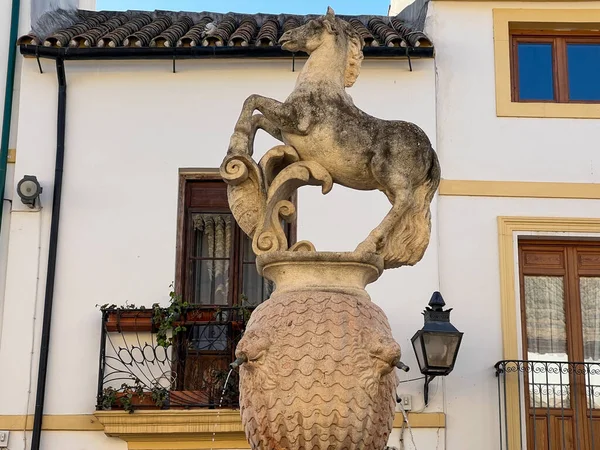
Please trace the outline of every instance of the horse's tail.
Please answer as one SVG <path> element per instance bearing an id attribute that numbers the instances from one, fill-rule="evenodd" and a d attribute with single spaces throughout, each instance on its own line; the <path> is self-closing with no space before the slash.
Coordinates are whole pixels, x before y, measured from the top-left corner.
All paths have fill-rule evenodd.
<path id="1" fill-rule="evenodd" d="M 392 230 L 385 242 L 382 254 L 385 264 L 385 268 L 394 268 L 407 265 L 412 266 L 421 260 L 429 243 L 431 231 L 431 217 L 430 204 L 440 183 L 441 173 L 440 164 L 435 151 L 431 148 L 431 164 L 425 181 L 416 188 L 410 197 L 411 203 L 400 220 Z"/>

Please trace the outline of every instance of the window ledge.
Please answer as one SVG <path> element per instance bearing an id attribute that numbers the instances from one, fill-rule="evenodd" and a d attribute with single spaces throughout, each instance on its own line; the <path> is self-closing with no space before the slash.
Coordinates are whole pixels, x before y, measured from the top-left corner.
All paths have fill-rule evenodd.
<path id="1" fill-rule="evenodd" d="M 112 437 L 117 437 L 127 442 L 129 450 L 179 450 L 209 448 L 243 449 L 250 448 L 246 440 L 238 410 L 161 410 L 159 411 L 137 411 L 132 414 L 122 411 L 99 411 L 95 413 L 96 418 L 104 427 L 105 434 Z M 412 428 L 445 428 L 445 413 L 409 413 L 408 417 Z M 396 413 L 394 424 L 395 428 L 401 427 L 403 420 L 401 413 Z"/>
<path id="2" fill-rule="evenodd" d="M 600 118 L 600 104 L 553 103 L 528 103 L 507 101 L 497 97 L 497 117 L 526 117 L 549 118 L 562 118 L 589 119 Z"/>

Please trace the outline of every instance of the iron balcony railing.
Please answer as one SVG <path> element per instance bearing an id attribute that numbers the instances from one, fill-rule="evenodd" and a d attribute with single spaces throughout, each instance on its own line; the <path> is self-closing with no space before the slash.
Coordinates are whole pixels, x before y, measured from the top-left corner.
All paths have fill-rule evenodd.
<path id="1" fill-rule="evenodd" d="M 252 309 L 237 307 L 208 307 L 192 306 L 174 314 L 167 309 L 130 309 L 110 308 L 102 310 L 102 321 L 97 399 L 97 409 L 124 409 L 131 412 L 135 409 L 170 408 L 214 408 L 223 407 L 234 408 L 239 405 L 238 376 L 236 372 L 230 372 L 229 365 L 234 359 L 235 347 L 242 334 Z"/>
<path id="2" fill-rule="evenodd" d="M 498 362 L 495 366 L 498 390 L 498 405 L 500 420 L 500 450 L 600 450 L 600 362 L 533 361 L 521 360 L 506 360 Z"/>

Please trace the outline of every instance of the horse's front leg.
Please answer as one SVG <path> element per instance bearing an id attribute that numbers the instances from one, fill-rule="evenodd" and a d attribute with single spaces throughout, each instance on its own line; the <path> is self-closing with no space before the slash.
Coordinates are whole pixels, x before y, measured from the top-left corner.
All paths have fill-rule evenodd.
<path id="1" fill-rule="evenodd" d="M 256 132 L 257 127 L 253 125 L 253 115 L 256 110 L 260 111 L 269 123 L 271 130 L 274 131 L 271 126 L 277 128 L 281 132 L 300 133 L 304 124 L 299 122 L 296 110 L 292 105 L 284 103 L 265 97 L 257 95 L 251 95 L 245 101 L 239 118 L 236 124 L 233 135 L 230 140 L 229 152 L 236 153 L 252 153 L 250 146 L 254 138 L 252 134 Z"/>
<path id="2" fill-rule="evenodd" d="M 262 114 L 256 114 L 252 116 L 252 125 L 251 132 L 249 138 L 249 142 L 248 146 L 250 155 L 252 153 L 254 145 L 254 141 L 256 134 L 259 129 L 263 130 L 277 140 L 283 141 L 282 137 L 281 130 L 270 121 Z"/>

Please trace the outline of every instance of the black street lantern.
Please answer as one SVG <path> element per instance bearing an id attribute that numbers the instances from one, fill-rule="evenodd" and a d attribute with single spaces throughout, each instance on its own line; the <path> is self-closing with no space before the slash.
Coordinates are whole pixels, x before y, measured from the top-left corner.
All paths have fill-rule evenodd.
<path id="1" fill-rule="evenodd" d="M 424 327 L 416 333 L 411 340 L 421 372 L 425 377 L 424 401 L 428 405 L 428 385 L 437 376 L 446 376 L 453 370 L 462 338 L 463 333 L 458 331 L 450 322 L 450 313 L 452 309 L 443 310 L 445 303 L 442 296 L 439 292 L 434 292 L 424 313 Z"/>

